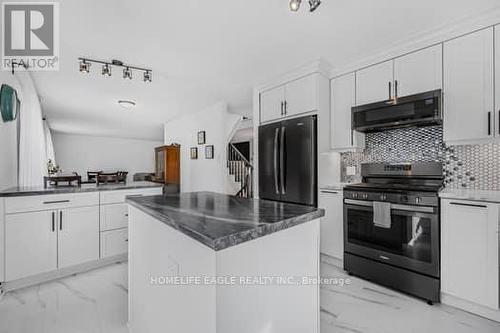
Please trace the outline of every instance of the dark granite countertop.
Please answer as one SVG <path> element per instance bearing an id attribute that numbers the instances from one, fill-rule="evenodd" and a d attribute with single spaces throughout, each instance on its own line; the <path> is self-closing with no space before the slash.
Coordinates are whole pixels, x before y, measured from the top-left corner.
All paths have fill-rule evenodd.
<path id="1" fill-rule="evenodd" d="M 0 191 L 0 197 L 8 197 L 27 196 L 38 195 L 57 194 L 76 193 L 95 192 L 117 190 L 134 189 L 147 188 L 162 187 L 163 184 L 145 181 L 139 181 L 137 182 L 126 182 L 128 183 L 102 185 L 96 186 L 96 184 L 83 184 L 79 187 L 75 186 L 47 187 L 49 188 L 39 187 L 13 187 Z"/>
<path id="2" fill-rule="evenodd" d="M 211 192 L 194 192 L 163 196 L 151 196 L 127 198 L 128 203 L 164 223 L 217 251 L 313 220 L 324 216 L 324 210 L 306 206 L 264 200 L 248 199 Z"/>

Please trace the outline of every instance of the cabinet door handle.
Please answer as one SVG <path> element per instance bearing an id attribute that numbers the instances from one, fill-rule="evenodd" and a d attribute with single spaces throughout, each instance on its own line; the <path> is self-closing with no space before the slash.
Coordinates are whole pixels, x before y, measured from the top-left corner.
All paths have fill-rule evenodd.
<path id="1" fill-rule="evenodd" d="M 500 135 L 500 109 L 498 112 L 498 131 Z"/>
<path id="2" fill-rule="evenodd" d="M 55 232 L 55 212 L 52 212 L 52 232 Z"/>
<path id="3" fill-rule="evenodd" d="M 281 116 L 283 116 L 284 112 L 284 103 L 285 102 L 281 101 Z"/>
<path id="4" fill-rule="evenodd" d="M 319 192 L 327 194 L 338 194 L 338 192 L 336 191 L 326 190 L 322 190 Z"/>
<path id="5" fill-rule="evenodd" d="M 52 204 L 63 203 L 67 203 L 71 201 L 69 200 L 59 200 L 57 201 L 46 201 L 42 203 L 45 204 Z"/>
<path id="6" fill-rule="evenodd" d="M 63 215 L 62 211 L 58 212 L 60 213 L 59 226 L 59 230 L 63 231 L 62 230 Z"/>
<path id="7" fill-rule="evenodd" d="M 487 206 L 485 205 L 474 204 L 470 204 L 454 202 L 450 202 L 450 205 L 463 206 L 471 207 L 482 208 L 487 208 Z"/>
<path id="8" fill-rule="evenodd" d="M 399 81 L 395 80 L 395 89 L 394 87 L 395 91 L 395 98 L 397 101 L 398 95 L 398 82 Z"/>
<path id="9" fill-rule="evenodd" d="M 284 115 L 287 115 L 287 102 L 285 99 L 284 104 Z"/>
<path id="10" fill-rule="evenodd" d="M 488 136 L 492 135 L 491 134 L 491 112 L 488 112 Z"/>
<path id="11" fill-rule="evenodd" d="M 388 84 L 389 100 L 393 99 L 392 98 L 392 84 L 389 80 Z"/>

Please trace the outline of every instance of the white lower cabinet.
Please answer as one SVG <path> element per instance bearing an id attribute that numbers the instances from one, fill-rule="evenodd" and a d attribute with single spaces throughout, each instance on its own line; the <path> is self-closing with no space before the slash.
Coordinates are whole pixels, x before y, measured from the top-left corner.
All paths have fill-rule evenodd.
<path id="1" fill-rule="evenodd" d="M 441 236 L 441 272 L 442 292 L 460 299 L 493 309 L 499 309 L 499 204 L 471 201 L 467 201 L 446 199 L 442 201 Z"/>
<path id="2" fill-rule="evenodd" d="M 92 207 L 72 208 L 58 211 L 59 216 L 58 227 L 58 268 L 62 268 L 99 259 L 99 206 L 90 206 Z"/>
<path id="3" fill-rule="evenodd" d="M 319 199 L 319 208 L 325 209 L 325 216 L 321 218 L 320 235 L 320 251 L 323 253 L 342 261 L 343 259 L 343 191 L 320 190 Z"/>
<path id="4" fill-rule="evenodd" d="M 155 187 L 88 193 L 25 196 L 0 199 L 1 213 L 5 226 L 1 233 L 0 246 L 4 246 L 5 260 L 0 273 L 4 272 L 5 278 L 0 276 L 1 281 L 15 285 L 28 281 L 49 280 L 80 268 L 92 266 L 93 262 L 97 263 L 99 259 L 128 253 L 128 206 L 125 202 L 127 196 L 157 195 L 162 193 L 162 187 Z"/>
<path id="5" fill-rule="evenodd" d="M 42 211 L 40 212 L 20 213 L 6 216 L 5 227 L 5 250 L 6 282 L 57 269 L 57 244 L 56 211 Z"/>
<path id="6" fill-rule="evenodd" d="M 119 204 L 101 205 L 100 210 L 100 230 L 104 231 L 116 229 L 125 228 L 128 226 L 128 204 L 124 203 Z"/>
<path id="7" fill-rule="evenodd" d="M 128 252 L 128 228 L 123 228 L 125 229 L 120 229 L 102 232 L 101 233 L 100 245 L 101 249 L 101 258 L 113 256 L 123 254 Z"/>

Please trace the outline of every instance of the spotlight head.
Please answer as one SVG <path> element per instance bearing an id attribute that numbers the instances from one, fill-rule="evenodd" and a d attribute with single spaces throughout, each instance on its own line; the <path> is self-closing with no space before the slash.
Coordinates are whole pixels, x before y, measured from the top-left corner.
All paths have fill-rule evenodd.
<path id="1" fill-rule="evenodd" d="M 289 7 L 290 5 L 290 10 L 295 12 L 299 10 L 300 6 L 302 0 L 290 0 Z"/>
<path id="2" fill-rule="evenodd" d="M 88 62 L 84 59 L 80 61 L 79 67 L 79 71 L 83 73 L 89 73 L 90 71 L 90 69 L 91 63 Z"/>
<path id="3" fill-rule="evenodd" d="M 310 10 L 310 12 L 314 12 L 319 6 L 321 4 L 321 0 L 309 0 Z"/>
<path id="4" fill-rule="evenodd" d="M 107 76 L 111 76 L 111 68 L 108 64 L 104 64 L 106 65 L 103 65 L 102 70 L 102 75 Z"/>
<path id="5" fill-rule="evenodd" d="M 152 73 L 149 71 L 145 71 L 144 74 L 144 82 L 152 82 Z"/>
<path id="6" fill-rule="evenodd" d="M 124 68 L 123 73 L 123 78 L 126 79 L 132 79 L 132 72 L 129 67 L 125 67 L 127 68 Z"/>

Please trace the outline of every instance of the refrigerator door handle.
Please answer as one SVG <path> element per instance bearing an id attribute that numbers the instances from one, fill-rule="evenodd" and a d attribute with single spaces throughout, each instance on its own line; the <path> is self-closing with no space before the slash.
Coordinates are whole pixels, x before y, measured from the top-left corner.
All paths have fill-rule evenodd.
<path id="1" fill-rule="evenodd" d="M 281 132 L 280 153 L 280 171 L 281 191 L 284 196 L 286 193 L 285 183 L 285 179 L 284 164 L 285 164 L 284 157 L 284 153 L 285 146 L 284 148 L 285 142 L 285 135 L 286 127 L 282 127 Z"/>
<path id="2" fill-rule="evenodd" d="M 279 128 L 276 128 L 275 130 L 274 145 L 274 176 L 275 190 L 276 194 L 279 194 L 278 183 L 278 142 L 279 132 Z"/>

